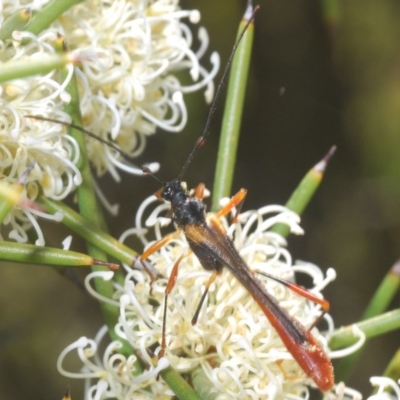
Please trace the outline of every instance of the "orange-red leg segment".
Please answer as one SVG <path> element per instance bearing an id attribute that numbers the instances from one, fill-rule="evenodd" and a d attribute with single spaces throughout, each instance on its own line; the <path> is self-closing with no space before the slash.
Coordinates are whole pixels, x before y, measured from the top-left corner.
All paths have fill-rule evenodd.
<path id="1" fill-rule="evenodd" d="M 175 285 L 177 279 L 178 273 L 179 265 L 183 258 L 188 257 L 193 251 L 189 250 L 180 256 L 175 263 L 172 270 L 165 290 L 164 305 L 163 325 L 162 328 L 161 349 L 158 357 L 160 358 L 164 356 L 166 347 L 166 329 L 167 307 L 168 296 Z"/>
<path id="2" fill-rule="evenodd" d="M 237 210 L 232 222 L 234 223 L 236 222 L 245 198 L 247 193 L 247 190 L 242 188 L 242 189 L 233 196 L 228 204 L 223 207 L 217 214 L 217 219 L 226 215 L 235 207 L 237 207 Z"/>
<path id="3" fill-rule="evenodd" d="M 194 197 L 200 200 L 203 200 L 204 196 L 205 184 L 203 183 L 199 183 L 195 190 L 195 192 Z"/>
<path id="4" fill-rule="evenodd" d="M 162 238 L 154 243 L 147 249 L 144 252 L 140 257 L 139 259 L 144 268 L 148 274 L 151 280 L 152 283 L 156 278 L 152 272 L 148 269 L 143 261 L 145 260 L 151 255 L 157 251 L 166 244 L 173 239 L 179 235 L 181 231 L 181 229 L 177 229 L 176 231 Z"/>
<path id="5" fill-rule="evenodd" d="M 325 314 L 325 313 L 329 312 L 330 307 L 330 303 L 326 299 L 322 299 L 316 296 L 305 288 L 301 286 L 291 282 L 285 280 L 281 278 L 264 272 L 259 272 L 263 275 L 278 282 L 283 285 L 287 287 L 294 292 L 307 299 L 315 303 L 320 305 L 322 309 L 322 313 L 316 320 L 309 329 L 310 330 L 316 326 L 320 321 Z"/>

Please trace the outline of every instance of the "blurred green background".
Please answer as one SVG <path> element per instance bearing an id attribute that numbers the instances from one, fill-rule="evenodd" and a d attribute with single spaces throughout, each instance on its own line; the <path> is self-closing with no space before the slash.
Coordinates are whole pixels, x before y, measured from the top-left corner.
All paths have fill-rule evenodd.
<path id="1" fill-rule="evenodd" d="M 283 204 L 306 172 L 336 143 L 338 150 L 330 165 L 323 183 L 301 220 L 306 236 L 288 238 L 293 258 L 313 262 L 325 270 L 330 266 L 336 269 L 339 278 L 324 292 L 330 303 L 337 327 L 357 321 L 377 285 L 399 256 L 400 224 L 400 2 L 393 0 L 316 1 L 312 0 L 260 0 L 261 9 L 256 19 L 255 42 L 235 174 L 234 191 L 246 186 L 249 192 L 243 209 L 255 208 L 272 203 Z M 69 344 L 81 336 L 93 337 L 101 325 L 101 316 L 96 302 L 76 285 L 51 269 L 43 267 L 9 265 L 1 267 L 0 392 L 3 399 L 21 399 L 30 398 L 53 399 L 61 398 L 67 384 L 71 384 L 73 399 L 82 398 L 82 383 L 59 376 L 55 367 L 58 354 Z M 175 177 L 204 126 L 208 111 L 201 93 L 186 96 L 191 121 L 184 133 L 177 135 L 160 133 L 149 139 L 147 149 L 137 162 L 160 161 L 163 167 L 158 175 L 164 181 Z M 233 0 L 182 1 L 182 8 L 198 8 L 202 16 L 201 24 L 207 28 L 210 38 L 209 49 L 218 51 L 224 66 L 233 45 L 238 24 L 245 6 L 245 1 Z M 125 176 L 120 186 L 107 179 L 100 180 L 111 201 L 122 204 L 119 219 L 109 218 L 112 233 L 116 236 L 133 225 L 135 210 L 142 200 L 159 188 L 152 179 Z M 347 384 L 366 395 L 370 393 L 369 376 L 381 374 L 398 346 L 398 332 L 371 341 Z M 195 158 L 185 177 L 191 188 L 201 181 L 212 187 L 222 109 L 222 104 L 216 112 L 208 142 Z M 49 245 L 57 246 L 68 231 L 55 232 L 51 224 Z M 81 281 L 85 273 L 77 272 L 77 279 Z"/>

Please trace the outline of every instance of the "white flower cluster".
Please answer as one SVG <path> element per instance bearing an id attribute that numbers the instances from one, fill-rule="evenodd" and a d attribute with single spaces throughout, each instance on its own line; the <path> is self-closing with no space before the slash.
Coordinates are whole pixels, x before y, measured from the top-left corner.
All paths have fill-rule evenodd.
<path id="1" fill-rule="evenodd" d="M 386 377 L 376 376 L 370 377 L 370 382 L 374 389 L 374 394 L 373 394 L 366 398 L 366 400 L 400 400 L 400 382 L 396 382 L 390 378 Z M 362 400 L 363 398 L 362 394 L 356 390 L 345 386 L 343 382 L 340 382 L 336 388 L 335 393 L 331 393 L 325 396 L 325 400 Z"/>
<path id="2" fill-rule="evenodd" d="M 179 9 L 177 0 L 87 0 L 71 8 L 52 25 L 37 36 L 25 31 L 13 33 L 13 37 L 0 43 L 0 63 L 46 59 L 47 55 L 55 53 L 54 43 L 59 32 L 64 36 L 69 49 L 82 60 L 76 71 L 81 101 L 80 105 L 85 127 L 104 139 L 113 139 L 122 150 L 134 157 L 142 152 L 148 135 L 153 134 L 158 127 L 171 132 L 177 132 L 183 129 L 187 119 L 187 113 L 181 93 L 193 91 L 205 87 L 207 101 L 213 97 L 213 79 L 219 67 L 219 57 L 214 53 L 211 58 L 213 66 L 211 71 L 205 70 L 198 62 L 208 47 L 208 37 L 204 28 L 199 29 L 200 48 L 195 53 L 192 49 L 192 36 L 189 28 L 181 19 L 188 19 L 192 23 L 197 23 L 200 17 L 198 11 L 185 11 Z M 0 85 L 0 143 L 0 178 L 11 183 L 15 182 L 34 160 L 36 164 L 30 176 L 27 193 L 33 199 L 40 188 L 46 196 L 56 199 L 64 199 L 82 180 L 76 165 L 80 153 L 76 142 L 65 134 L 65 128 L 55 123 L 24 118 L 28 115 L 35 115 L 65 121 L 71 121 L 62 108 L 71 100 L 65 89 L 70 81 L 73 69 L 71 64 L 68 76 L 62 81 L 59 71 L 10 81 Z M 119 154 L 95 140 L 88 140 L 89 157 L 99 175 L 108 170 L 116 180 L 120 179 L 116 168 L 122 168 L 136 174 L 140 169 L 121 163 Z M 4 0 L 0 10 L 1 24 L 16 11 L 28 8 L 38 13 L 48 1 Z M 19 209 L 11 213 L 6 222 L 16 226 L 11 236 L 20 241 L 26 241 L 27 215 Z M 195 82 L 192 86 L 182 86 L 173 73 L 178 71 L 188 71 Z"/>
<path id="3" fill-rule="evenodd" d="M 163 366 L 170 364 L 177 372 L 189 372 L 200 367 L 217 391 L 240 399 L 287 399 L 289 392 L 292 399 L 308 398 L 308 385 L 313 386 L 313 382 L 303 372 L 283 344 L 278 334 L 246 289 L 226 268 L 211 286 L 196 325 L 192 326 L 191 321 L 198 305 L 210 272 L 204 270 L 194 254 L 182 259 L 176 284 L 168 299 L 166 321 L 167 346 L 165 357 L 160 360 Z M 156 398 L 172 394 L 167 385 L 156 378 L 160 367 L 154 368 L 146 349 L 160 342 L 163 322 L 164 296 L 167 278 L 158 279 L 151 286 L 149 276 L 142 270 L 126 267 L 127 275 L 123 287 L 116 285 L 115 300 L 101 299 L 110 302 L 120 309 L 120 319 L 115 329 L 119 336 L 128 341 L 137 354 L 151 367 L 142 375 L 134 376 L 132 360 L 116 354 L 118 342 L 111 343 L 101 359 L 98 353 L 99 337 L 94 342 L 83 337 L 67 348 L 59 358 L 59 370 L 69 377 L 98 378 L 88 386 L 89 398 Z M 293 232 L 301 233 L 298 216 L 281 206 L 268 206 L 255 211 L 250 211 L 240 215 L 239 223 L 229 226 L 224 221 L 229 236 L 234 238 L 235 246 L 251 270 L 269 273 L 293 282 L 296 271 L 311 275 L 313 283 L 312 293 L 321 297 L 320 291 L 334 278 L 332 270 L 325 279 L 319 267 L 304 263 L 294 266 L 283 237 L 268 231 L 276 223 L 287 223 Z M 282 285 L 257 273 L 258 278 L 286 311 L 306 327 L 310 327 L 321 314 L 320 307 L 306 300 Z M 168 277 L 175 262 L 189 248 L 183 234 L 151 256 L 149 261 L 163 276 Z M 76 349 L 85 367 L 80 374 L 66 372 L 62 367 L 65 355 Z M 166 220 L 159 215 L 169 206 L 161 203 L 147 219 L 147 225 L 154 225 L 157 239 L 162 237 L 161 226 Z M 156 198 L 149 198 L 140 208 L 137 218 L 137 227 L 129 233 L 137 233 L 144 241 L 142 220 L 145 209 Z M 312 333 L 327 351 L 327 339 L 314 328 Z M 93 273 L 87 277 L 87 287 L 94 296 L 101 298 L 90 285 L 90 280 L 100 273 Z M 329 331 L 333 330 L 332 320 L 326 315 Z M 111 279 L 112 272 L 99 274 L 105 279 Z M 150 386 L 153 392 L 149 393 L 143 388 Z"/>

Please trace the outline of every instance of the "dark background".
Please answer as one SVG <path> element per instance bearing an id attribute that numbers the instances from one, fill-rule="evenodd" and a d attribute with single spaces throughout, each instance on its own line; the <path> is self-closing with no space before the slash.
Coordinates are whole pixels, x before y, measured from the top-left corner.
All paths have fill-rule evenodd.
<path id="1" fill-rule="evenodd" d="M 368 0 L 338 1 L 337 15 L 329 16 L 322 11 L 326 2 L 311 0 L 260 0 L 261 10 L 256 19 L 255 39 L 236 167 L 233 193 L 244 186 L 249 190 L 244 209 L 285 202 L 306 172 L 336 143 L 338 150 L 326 174 L 324 181 L 302 218 L 302 225 L 306 232 L 305 237 L 290 237 L 288 244 L 294 258 L 313 262 L 325 270 L 330 266 L 336 269 L 339 278 L 324 291 L 330 302 L 337 327 L 357 321 L 376 287 L 398 257 L 400 216 L 399 212 L 400 92 L 400 40 L 400 2 L 393 0 Z M 102 323 L 97 303 L 78 287 L 49 268 L 11 265 L 2 269 L 0 348 L 0 391 L 3 399 L 42 398 L 61 398 L 67 384 L 71 384 L 73 399 L 81 398 L 82 383 L 59 376 L 55 367 L 58 354 L 69 344 L 81 336 L 93 337 Z M 160 132 L 148 140 L 148 145 L 138 164 L 154 160 L 161 161 L 160 180 L 175 178 L 204 126 L 208 111 L 201 93 L 186 96 L 191 121 L 184 133 L 177 135 Z M 223 0 L 183 1 L 182 8 L 198 8 L 202 15 L 201 25 L 207 28 L 210 38 L 210 49 L 218 51 L 224 66 L 234 43 L 238 23 L 244 10 L 244 1 Z M 159 188 L 152 178 L 125 177 L 120 186 L 106 179 L 100 180 L 111 201 L 121 203 L 120 217 L 112 222 L 111 232 L 116 236 L 133 225 L 135 210 L 142 200 Z M 381 374 L 398 346 L 398 332 L 371 341 L 348 384 L 366 395 L 370 392 L 369 376 Z M 201 182 L 212 188 L 222 109 L 221 105 L 216 113 L 208 141 L 195 158 L 185 177 L 190 188 Z M 48 245 L 58 245 L 67 232 L 56 235 L 51 225 Z"/>

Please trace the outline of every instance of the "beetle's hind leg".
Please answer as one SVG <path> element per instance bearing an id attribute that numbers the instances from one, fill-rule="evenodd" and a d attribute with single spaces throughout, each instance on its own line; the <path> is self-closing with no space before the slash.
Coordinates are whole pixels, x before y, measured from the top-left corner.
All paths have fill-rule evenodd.
<path id="1" fill-rule="evenodd" d="M 192 252 L 190 249 L 184 253 L 178 258 L 173 267 L 166 286 L 164 300 L 164 305 L 163 322 L 162 329 L 161 348 L 160 352 L 158 356 L 160 358 L 164 356 L 166 347 L 166 329 L 167 309 L 167 305 L 168 297 L 175 285 L 178 275 L 179 265 L 183 258 L 188 257 Z"/>

